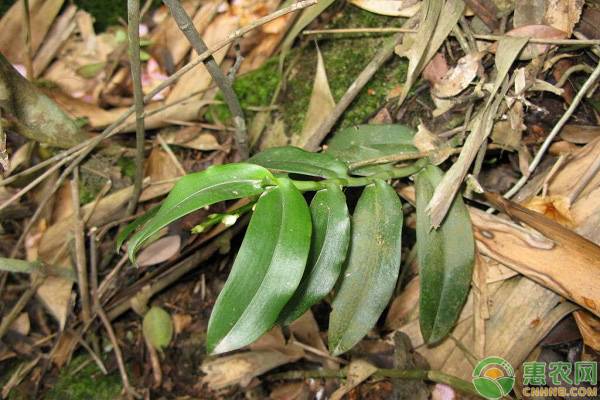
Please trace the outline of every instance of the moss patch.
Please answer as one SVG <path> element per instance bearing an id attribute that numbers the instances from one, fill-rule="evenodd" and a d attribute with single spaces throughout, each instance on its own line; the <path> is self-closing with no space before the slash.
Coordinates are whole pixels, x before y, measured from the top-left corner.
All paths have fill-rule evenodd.
<path id="1" fill-rule="evenodd" d="M 361 34 L 357 35 L 324 36 L 318 40 L 319 47 L 323 56 L 332 94 L 335 100 L 339 101 L 348 88 L 373 57 L 389 35 Z M 273 113 L 271 124 L 275 121 L 282 120 L 285 126 L 283 131 L 288 138 L 301 131 L 311 96 L 317 60 L 316 48 L 313 41 L 307 41 L 303 47 L 293 49 L 286 58 L 286 70 L 291 64 L 277 101 L 278 111 Z M 390 91 L 404 82 L 406 76 L 407 62 L 399 57 L 394 57 L 379 70 L 341 117 L 337 127 L 346 127 L 362 123 L 383 106 Z M 246 113 L 246 118 L 249 123 L 255 114 L 248 108 L 269 106 L 280 79 L 278 68 L 279 58 L 278 54 L 259 69 L 237 78 L 234 84 L 234 88 Z M 402 19 L 377 15 L 347 4 L 331 20 L 326 28 L 381 27 L 395 27 L 403 25 Z M 227 122 L 231 117 L 225 105 L 210 107 L 206 117 Z M 269 135 L 278 135 L 280 130 L 267 130 L 262 139 L 269 142 Z"/>
<path id="2" fill-rule="evenodd" d="M 122 387 L 118 374 L 103 375 L 95 363 L 88 361 L 88 358 L 82 356 L 74 359 L 71 363 L 68 368 L 62 370 L 57 380 L 50 390 L 46 394 L 45 399 L 50 400 L 111 400 L 119 397 Z M 88 362 L 86 366 L 73 375 L 73 372 L 77 370 L 84 362 Z"/>

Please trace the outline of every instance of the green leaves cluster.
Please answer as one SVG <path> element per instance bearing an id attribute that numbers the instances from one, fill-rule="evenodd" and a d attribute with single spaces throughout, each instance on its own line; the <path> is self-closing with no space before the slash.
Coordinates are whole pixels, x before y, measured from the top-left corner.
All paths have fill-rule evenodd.
<path id="1" fill-rule="evenodd" d="M 433 343 L 447 335 L 454 325 L 468 292 L 473 261 L 473 239 L 467 211 L 461 199 L 457 199 L 444 224 L 436 232 L 430 229 L 425 207 L 443 173 L 423 160 L 402 169 L 389 164 L 373 166 L 350 172 L 349 166 L 352 162 L 405 151 L 415 152 L 411 143 L 413 132 L 403 126 L 392 125 L 376 127 L 366 126 L 340 131 L 330 143 L 327 153 L 311 153 L 292 147 L 273 148 L 258 154 L 246 162 L 211 167 L 204 171 L 188 175 L 179 181 L 160 207 L 132 223 L 118 238 L 119 246 L 127 236 L 134 233 L 128 243 L 129 256 L 134 262 L 136 252 L 159 234 L 168 224 L 194 211 L 218 202 L 247 197 L 257 198 L 249 225 L 227 281 L 216 302 L 208 325 L 207 350 L 211 353 L 228 352 L 250 344 L 276 324 L 290 324 L 335 289 L 329 329 L 329 349 L 335 355 L 349 350 L 373 328 L 393 294 L 400 270 L 403 211 L 400 199 L 388 181 L 417 173 L 418 251 L 422 277 L 421 327 L 425 340 Z M 342 187 L 364 186 L 351 217 Z M 302 192 L 315 192 L 309 207 Z"/>

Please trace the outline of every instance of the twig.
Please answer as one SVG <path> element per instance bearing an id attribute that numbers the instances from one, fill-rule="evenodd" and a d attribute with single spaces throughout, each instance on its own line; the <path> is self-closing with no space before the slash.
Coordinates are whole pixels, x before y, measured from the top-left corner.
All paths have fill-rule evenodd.
<path id="1" fill-rule="evenodd" d="M 371 165 L 376 165 L 413 160 L 423 158 L 434 155 L 437 153 L 444 153 L 449 156 L 461 153 L 462 147 L 457 147 L 455 148 L 450 148 L 431 151 L 406 152 L 368 159 L 355 162 L 349 165 L 349 169 L 352 170 Z M 501 148 L 501 146 L 495 145 L 488 145 L 488 149 L 492 150 Z"/>
<path id="2" fill-rule="evenodd" d="M 446 384 L 463 392 L 469 394 L 478 395 L 472 384 L 457 377 L 435 370 L 421 370 L 417 369 L 411 370 L 383 369 L 379 369 L 371 376 L 377 378 L 391 378 L 400 379 L 427 380 L 433 382 Z M 346 378 L 347 374 L 346 368 L 341 370 L 321 369 L 317 370 L 291 371 L 273 374 L 268 376 L 268 380 L 288 380 L 330 378 L 340 379 L 341 378 Z"/>
<path id="3" fill-rule="evenodd" d="M 144 97 L 144 102 L 148 102 L 157 94 L 175 82 L 182 76 L 201 63 L 215 52 L 260 26 L 272 21 L 284 15 L 303 9 L 312 5 L 316 4 L 317 0 L 303 0 L 281 9 L 264 17 L 258 19 L 250 24 L 231 33 L 229 37 L 217 43 L 184 66 L 175 73 L 165 80 Z M 118 133 L 129 116 L 133 114 L 135 108 L 131 107 L 118 118 L 99 135 L 81 144 L 81 147 L 77 146 L 77 158 L 67 167 L 54 186 L 40 202 L 36 211 L 27 224 L 12 251 L 10 256 L 14 257 L 32 226 L 36 223 L 43 209 L 51 197 L 58 189 L 66 177 L 72 172 L 73 168 L 77 165 L 102 141 Z M 71 154 L 76 150 L 70 149 L 65 151 Z"/>
<path id="4" fill-rule="evenodd" d="M 84 223 L 81 214 L 79 190 L 79 171 L 76 167 L 73 172 L 73 178 L 71 182 L 71 190 L 73 209 L 73 231 L 75 246 L 75 254 L 77 277 L 78 286 L 82 309 L 82 320 L 86 323 L 91 319 L 91 312 L 88 281 L 87 265 L 85 249 L 84 232 Z"/>
<path id="5" fill-rule="evenodd" d="M 241 159 L 248 159 L 248 153 L 247 133 L 243 111 L 236 95 L 232 87 L 232 80 L 225 76 L 212 55 L 204 61 L 207 70 L 220 89 L 233 117 L 236 129 L 234 138 Z M 178 0 L 163 0 L 170 10 L 173 17 L 179 28 L 199 55 L 208 49 L 205 43 L 196 29 L 191 18 L 186 12 Z"/>
<path id="6" fill-rule="evenodd" d="M 102 322 L 111 342 L 114 351 L 122 381 L 125 392 L 130 396 L 137 398 L 141 398 L 141 397 L 130 384 L 119 343 L 114 331 L 108 318 L 105 312 L 100 304 L 96 302 L 96 311 Z"/>
<path id="7" fill-rule="evenodd" d="M 332 111 L 313 134 L 306 141 L 305 149 L 312 151 L 318 150 L 320 144 L 343 113 L 362 89 L 379 69 L 393 54 L 395 46 L 399 43 L 403 36 L 403 33 L 399 33 L 389 40 L 383 43 L 381 47 L 370 62 L 351 85 Z"/>
<path id="8" fill-rule="evenodd" d="M 525 175 L 523 175 L 511 189 L 503 195 L 506 198 L 510 198 L 521 189 L 538 166 L 547 150 L 550 146 L 553 140 L 570 118 L 581 101 L 588 91 L 593 86 L 600 76 L 600 63 L 598 63 L 593 72 L 589 77 L 573 99 L 573 101 L 549 134 L 539 150 L 530 164 Z"/>
<path id="9" fill-rule="evenodd" d="M 384 28 L 353 28 L 331 29 L 307 30 L 303 31 L 303 35 L 332 34 L 348 34 L 371 33 L 417 33 L 416 29 L 397 28 L 388 27 Z M 594 39 L 556 39 L 534 38 L 529 38 L 529 43 L 536 44 L 563 45 L 577 45 L 596 46 L 600 45 L 600 40 Z M 475 39 L 487 41 L 497 41 L 501 40 L 509 35 L 479 34 L 472 34 Z M 510 37 L 519 37 L 517 36 L 510 35 Z M 449 35 L 454 36 L 454 32 Z"/>
<path id="10" fill-rule="evenodd" d="M 23 16 L 25 24 L 25 31 L 24 42 L 26 51 L 25 54 L 25 63 L 27 77 L 30 81 L 34 79 L 33 61 L 33 52 L 31 40 L 32 39 L 31 30 L 30 16 L 29 5 L 29 0 L 22 0 L 23 8 Z"/>
<path id="11" fill-rule="evenodd" d="M 176 167 L 176 168 L 181 176 L 185 176 L 187 173 L 177 158 L 168 144 L 160 134 L 157 134 L 157 139 L 159 143 L 163 149 L 171 159 Z"/>
<path id="12" fill-rule="evenodd" d="M 44 272 L 38 271 L 32 273 L 32 281 L 30 287 L 23 293 L 19 299 L 15 304 L 8 314 L 5 315 L 0 324 L 0 339 L 4 336 L 14 321 L 18 316 L 45 280 L 46 276 Z"/>
<path id="13" fill-rule="evenodd" d="M 139 0 L 127 0 L 128 16 L 129 56 L 134 98 L 134 104 L 136 120 L 136 155 L 135 159 L 136 169 L 134 180 L 134 189 L 127 208 L 126 214 L 130 215 L 134 213 L 142 190 L 142 183 L 144 176 L 144 141 L 145 137 L 144 116 L 144 98 L 141 80 L 140 45 L 139 33 L 140 13 L 140 7 Z"/>

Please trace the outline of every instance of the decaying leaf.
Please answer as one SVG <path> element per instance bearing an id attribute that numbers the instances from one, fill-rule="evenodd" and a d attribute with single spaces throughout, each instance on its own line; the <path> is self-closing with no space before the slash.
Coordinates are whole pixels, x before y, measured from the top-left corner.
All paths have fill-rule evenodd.
<path id="1" fill-rule="evenodd" d="M 307 141 L 325 120 L 335 107 L 335 103 L 330 89 L 323 59 L 321 52 L 317 46 L 317 64 L 312 92 L 307 113 L 303 125 L 301 134 L 295 138 L 296 142 L 294 144 L 303 148 Z"/>
<path id="2" fill-rule="evenodd" d="M 168 260 L 178 253 L 181 245 L 181 237 L 178 235 L 169 235 L 157 240 L 142 250 L 139 254 L 137 262 L 138 262 L 138 266 L 143 267 L 149 266 L 161 263 Z"/>
<path id="3" fill-rule="evenodd" d="M 556 195 L 554 196 L 545 196 L 547 197 L 536 196 L 526 202 L 524 205 L 527 208 L 537 212 L 554 221 L 569 228 L 571 228 L 575 226 L 570 210 L 570 206 L 568 198 Z"/>
<path id="4" fill-rule="evenodd" d="M 359 359 L 351 362 L 348 368 L 347 377 L 347 381 L 336 390 L 330 397 L 331 400 L 341 400 L 344 395 L 364 381 L 370 376 L 377 371 L 377 367 L 366 361 L 361 359 Z"/>
<path id="5" fill-rule="evenodd" d="M 432 94 L 442 98 L 455 96 L 468 87 L 469 85 L 483 69 L 481 65 L 481 58 L 483 57 L 483 53 L 479 52 L 474 52 L 466 55 L 459 59 L 456 66 L 449 70 L 440 80 L 432 86 Z"/>
<path id="6" fill-rule="evenodd" d="M 410 18 L 420 10 L 421 2 L 417 0 L 351 0 L 350 3 L 365 10 L 381 15 Z"/>
<path id="7" fill-rule="evenodd" d="M 69 117 L 49 98 L 17 72 L 4 56 L 0 53 L 0 105 L 3 115 L 9 114 L 14 117 L 17 132 L 24 136 L 36 141 L 58 147 L 67 148 L 75 145 L 87 139 L 87 135 L 83 133 Z"/>
<path id="8" fill-rule="evenodd" d="M 507 36 L 518 37 L 527 37 L 541 39 L 563 39 L 567 37 L 567 33 L 563 31 L 547 25 L 526 25 L 511 30 L 506 33 Z M 528 44 L 523 50 L 519 56 L 519 60 L 530 60 L 545 52 L 549 49 L 550 45 L 542 44 Z"/>
<path id="9" fill-rule="evenodd" d="M 548 0 L 546 6 L 546 11 L 543 19 L 543 23 L 553 27 L 561 31 L 565 32 L 567 37 L 571 36 L 572 33 L 575 26 L 579 21 L 583 7 L 585 3 L 585 0 Z"/>
<path id="10" fill-rule="evenodd" d="M 300 359 L 301 355 L 292 356 L 275 350 L 259 350 L 255 351 L 243 352 L 229 356 L 221 357 L 203 363 L 201 367 L 202 371 L 207 375 L 202 379 L 211 389 L 216 390 L 229 386 L 237 384 L 244 386 L 248 384 L 254 377 L 259 376 L 272 369 Z"/>
<path id="11" fill-rule="evenodd" d="M 472 133 L 468 137 L 458 159 L 445 174 L 441 182 L 436 188 L 428 206 L 428 212 L 431 216 L 432 227 L 437 228 L 445 217 L 454 197 L 455 197 L 462 182 L 481 145 L 489 135 L 493 126 L 493 121 L 503 96 L 496 96 L 508 73 L 511 66 L 527 42 L 528 38 L 520 38 L 506 37 L 499 42 L 495 60 L 497 73 L 490 95 L 483 110 L 473 123 Z"/>

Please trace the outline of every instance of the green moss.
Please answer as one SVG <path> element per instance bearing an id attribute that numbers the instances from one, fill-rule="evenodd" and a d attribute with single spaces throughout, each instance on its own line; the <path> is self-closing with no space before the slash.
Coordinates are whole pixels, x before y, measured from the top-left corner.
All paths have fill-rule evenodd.
<path id="1" fill-rule="evenodd" d="M 120 169 L 122 175 L 128 177 L 132 179 L 134 179 L 136 171 L 135 159 L 127 157 L 122 157 L 117 160 L 117 165 Z"/>
<path id="2" fill-rule="evenodd" d="M 352 83 L 373 57 L 389 35 L 362 34 L 350 36 L 326 36 L 319 38 L 318 43 L 323 57 L 331 91 L 337 103 Z M 288 55 L 286 61 L 286 69 L 291 65 L 277 102 L 279 110 L 272 115 L 272 120 L 283 119 L 285 126 L 284 132 L 288 137 L 301 131 L 312 91 L 317 59 L 316 46 L 311 42 L 307 42 L 305 46 L 293 49 Z M 348 108 L 339 121 L 337 127 L 345 127 L 362 123 L 385 104 L 387 96 L 393 88 L 403 83 L 406 75 L 407 63 L 398 57 L 394 57 L 380 69 Z M 252 120 L 253 114 L 248 108 L 269 106 L 280 79 L 278 68 L 279 57 L 275 56 L 259 69 L 237 78 L 234 85 L 235 90 L 245 111 L 248 123 Z M 403 19 L 382 16 L 367 12 L 347 4 L 332 20 L 326 28 L 379 27 L 392 27 L 402 25 Z M 210 107 L 206 117 L 228 122 L 230 115 L 225 105 Z"/>
<path id="3" fill-rule="evenodd" d="M 119 397 L 122 387 L 118 374 L 103 375 L 94 362 L 89 362 L 87 357 L 80 356 L 74 359 L 69 366 L 61 371 L 55 383 L 52 387 L 46 394 L 45 399 L 50 400 L 111 400 Z M 72 374 L 85 362 L 89 363 L 75 374 Z"/>
<path id="4" fill-rule="evenodd" d="M 273 96 L 280 81 L 280 75 L 278 72 L 278 58 L 272 58 L 265 63 L 262 67 L 258 69 L 237 77 L 234 83 L 234 90 L 246 114 L 246 119 L 250 120 L 254 112 L 248 109 L 255 107 L 265 107 L 270 105 Z M 225 104 L 211 106 L 207 113 L 206 118 L 213 122 L 215 118 L 221 121 L 228 121 L 231 117 L 229 110 Z M 216 97 L 217 100 L 224 100 L 220 92 Z"/>

